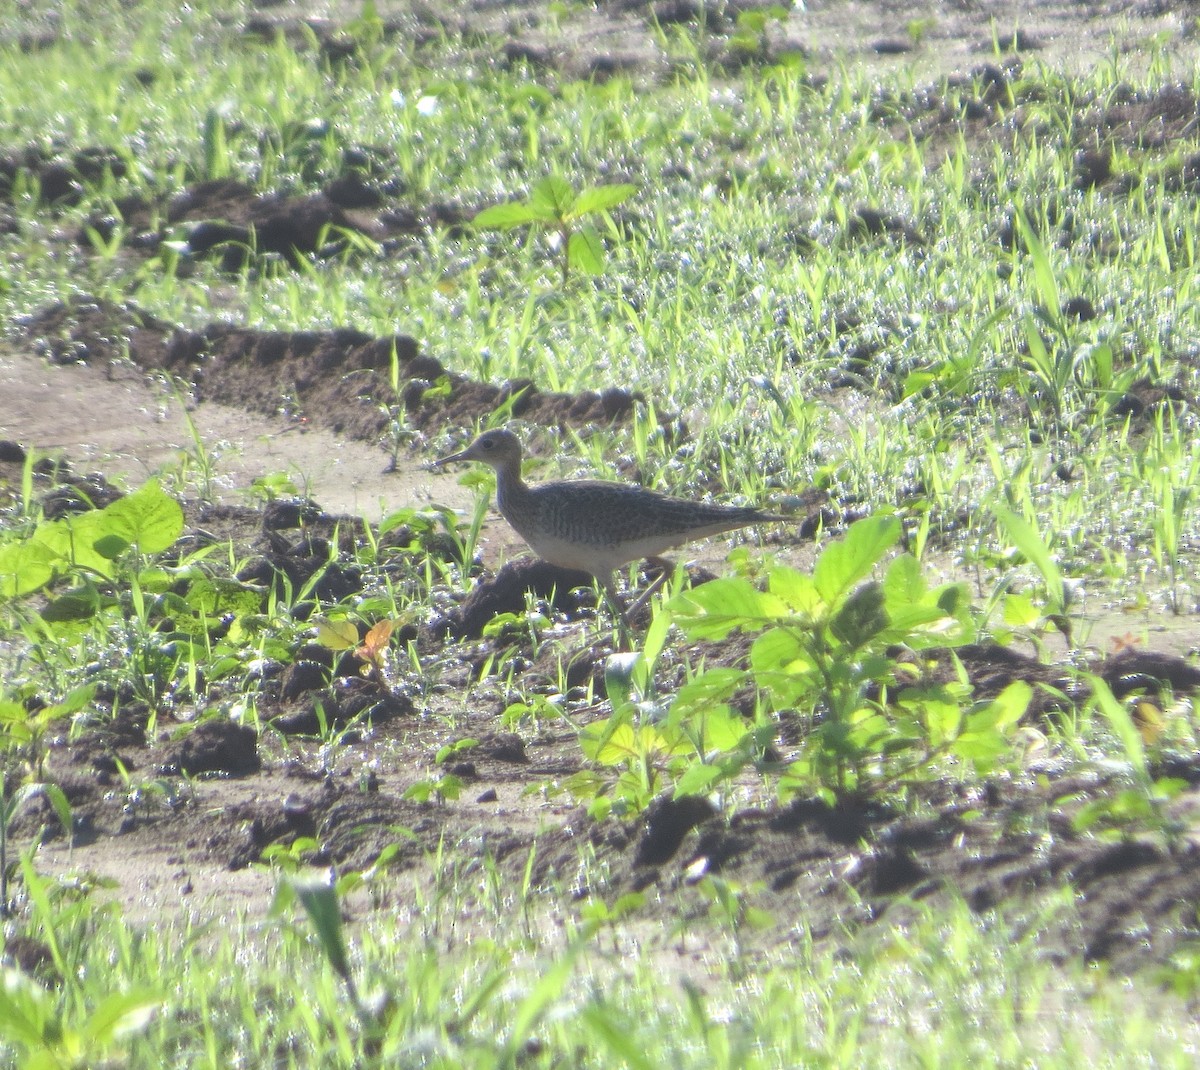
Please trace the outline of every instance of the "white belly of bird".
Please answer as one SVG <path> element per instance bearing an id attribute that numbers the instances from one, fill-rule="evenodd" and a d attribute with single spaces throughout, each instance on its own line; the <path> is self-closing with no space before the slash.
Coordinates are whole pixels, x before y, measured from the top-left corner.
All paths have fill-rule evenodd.
<path id="1" fill-rule="evenodd" d="M 658 555 L 673 544 L 659 536 L 630 540 L 617 547 L 609 547 L 593 544 L 583 544 L 541 533 L 531 539 L 526 536 L 526 540 L 538 556 L 555 565 L 587 571 L 603 579 L 626 563 Z"/>

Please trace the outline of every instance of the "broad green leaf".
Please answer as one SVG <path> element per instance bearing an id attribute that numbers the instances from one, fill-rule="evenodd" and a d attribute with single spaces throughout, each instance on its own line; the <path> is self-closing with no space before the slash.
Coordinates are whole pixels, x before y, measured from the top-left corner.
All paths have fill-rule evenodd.
<path id="1" fill-rule="evenodd" d="M 427 780 L 422 780 L 414 783 L 404 792 L 402 798 L 422 803 L 428 802 L 434 793 L 434 788 L 433 783 Z"/>
<path id="2" fill-rule="evenodd" d="M 776 566 L 770 570 L 768 578 L 768 590 L 782 602 L 791 613 L 806 618 L 818 618 L 827 608 L 818 593 L 811 577 L 789 566 Z"/>
<path id="3" fill-rule="evenodd" d="M 697 761 L 691 764 L 676 782 L 674 790 L 674 797 L 679 798 L 683 796 L 707 794 L 714 785 L 728 774 L 718 766 Z"/>
<path id="4" fill-rule="evenodd" d="M 1010 592 L 1004 597 L 1003 620 L 1006 625 L 1016 628 L 1031 629 L 1035 627 L 1041 619 L 1041 614 L 1028 595 Z"/>
<path id="5" fill-rule="evenodd" d="M 865 518 L 853 524 L 843 538 L 827 547 L 822 553 L 813 570 L 813 581 L 819 595 L 832 608 L 838 607 L 854 586 L 867 575 L 899 537 L 901 530 L 900 520 L 893 516 L 877 516 Z"/>
<path id="6" fill-rule="evenodd" d="M 990 702 L 968 714 L 964 721 L 963 730 L 951 749 L 957 757 L 971 762 L 981 771 L 992 764 L 1010 749 L 1008 734 L 1027 710 L 1033 692 L 1031 685 L 1023 681 L 1014 681 Z"/>
<path id="7" fill-rule="evenodd" d="M 577 801 L 594 798 L 600 794 L 607 786 L 607 778 L 595 770 L 582 770 L 573 774 L 564 781 L 562 787 Z"/>
<path id="8" fill-rule="evenodd" d="M 927 591 L 927 586 L 918 561 L 913 555 L 906 553 L 896 557 L 888 566 L 883 583 L 883 589 L 888 614 L 894 617 L 901 609 L 921 603 Z"/>
<path id="9" fill-rule="evenodd" d="M 944 612 L 960 621 L 964 628 L 973 632 L 973 620 L 971 610 L 971 596 L 969 586 L 964 582 L 952 582 L 937 587 L 931 593 L 933 603 Z"/>
<path id="10" fill-rule="evenodd" d="M 852 649 L 863 647 L 887 627 L 888 618 L 884 608 L 884 596 L 881 584 L 870 581 L 858 587 L 843 604 L 830 623 L 830 630 L 835 637 Z"/>
<path id="11" fill-rule="evenodd" d="M 182 508 L 172 496 L 166 493 L 156 481 L 151 480 L 134 492 L 112 503 L 101 511 L 108 533 L 114 534 L 137 546 L 142 554 L 157 554 L 169 549 L 182 535 L 184 528 L 184 517 Z"/>
<path id="12" fill-rule="evenodd" d="M 617 714 L 602 721 L 589 724 L 582 729 L 579 735 L 580 748 L 586 759 L 599 762 L 599 754 L 627 727 L 629 732 L 621 734 L 617 747 L 632 753 L 633 732 L 629 720 L 628 710 L 624 715 Z"/>
<path id="13" fill-rule="evenodd" d="M 931 646 L 944 647 L 961 646 L 974 638 L 974 628 L 965 627 L 959 619 L 945 612 L 936 606 L 917 606 L 904 611 L 891 620 L 886 628 L 879 632 L 876 637 L 878 641 L 890 644 L 901 644 L 915 651 L 925 649 Z"/>
<path id="14" fill-rule="evenodd" d="M 610 730 L 607 724 L 589 725 L 580 733 L 580 745 L 586 757 L 603 765 L 630 765 L 651 754 L 666 754 L 676 750 L 653 726 L 645 725 L 636 727 L 625 720 Z"/>
<path id="15" fill-rule="evenodd" d="M 552 221 L 550 217 L 530 204 L 523 202 L 511 202 L 489 207 L 477 213 L 472 220 L 472 226 L 483 229 L 505 229 L 535 223 Z"/>
<path id="16" fill-rule="evenodd" d="M 589 275 L 596 275 L 602 273 L 604 262 L 604 248 L 598 232 L 589 224 L 585 224 L 571 234 L 568 244 L 568 263 L 571 269 Z"/>
<path id="17" fill-rule="evenodd" d="M 897 703 L 902 707 L 908 709 L 923 722 L 930 747 L 935 748 L 956 735 L 962 721 L 962 704 L 952 695 L 939 688 L 932 693 L 926 689 L 903 691 Z"/>
<path id="18" fill-rule="evenodd" d="M 69 716 L 79 711 L 92 702 L 98 686 L 96 683 L 90 683 L 75 688 L 64 697 L 62 701 L 51 708 L 58 710 L 60 716 Z"/>
<path id="19" fill-rule="evenodd" d="M 10 700 L 0 700 L 0 725 L 6 722 L 17 723 L 24 722 L 28 715 L 24 706 L 20 703 Z"/>
<path id="20" fill-rule="evenodd" d="M 692 715 L 707 708 L 723 703 L 747 679 L 747 672 L 731 667 L 717 667 L 703 672 L 681 687 L 672 702 L 670 710 L 670 720 L 674 722 Z"/>
<path id="21" fill-rule="evenodd" d="M 770 628 L 757 638 L 751 648 L 750 660 L 756 684 L 768 692 L 773 706 L 778 709 L 794 706 L 809 707 L 824 684 L 816 674 L 816 662 L 809 644 L 801 638 L 807 634 L 801 629 L 783 628 Z"/>
<path id="22" fill-rule="evenodd" d="M 344 651 L 358 646 L 359 642 L 358 626 L 353 622 L 347 619 L 319 621 L 317 625 L 317 640 L 320 645 L 332 651 Z"/>
<path id="23" fill-rule="evenodd" d="M 947 367 L 947 363 L 942 363 L 931 369 L 919 369 L 908 373 L 903 382 L 901 396 L 901 400 L 906 400 L 920 393 L 941 377 L 941 371 Z"/>
<path id="24" fill-rule="evenodd" d="M 42 542 L 32 539 L 19 543 L 14 543 L 0 547 L 0 598 L 16 598 L 33 592 L 46 585 L 64 565 L 62 557 Z"/>
<path id="25" fill-rule="evenodd" d="M 692 730 L 701 752 L 706 755 L 716 752 L 727 752 L 736 749 L 751 730 L 747 720 L 726 704 L 722 704 L 707 708 L 702 712 L 698 712 L 691 717 L 689 726 Z"/>
<path id="26" fill-rule="evenodd" d="M 802 637 L 805 633 L 797 629 L 785 627 L 775 627 L 765 631 L 755 639 L 750 652 L 750 664 L 756 676 L 769 673 L 807 673 L 815 667 L 810 646 Z"/>
<path id="27" fill-rule="evenodd" d="M 994 730 L 964 733 L 953 743 L 951 750 L 954 756 L 975 766 L 977 772 L 983 772 L 990 767 L 1004 754 L 1009 750 L 1009 744 L 1002 734 Z"/>
<path id="28" fill-rule="evenodd" d="M 39 525 L 32 537 L 33 542 L 39 543 L 61 560 L 58 572 L 72 566 L 92 570 L 104 576 L 111 576 L 113 569 L 110 561 L 95 550 L 94 543 L 110 531 L 102 517 L 102 511 L 92 511 L 59 520 Z"/>
<path id="29" fill-rule="evenodd" d="M 1028 682 L 1018 680 L 1011 683 L 990 703 L 992 722 L 998 728 L 1007 730 L 1015 726 L 1026 713 L 1033 696 L 1033 688 Z"/>
<path id="30" fill-rule="evenodd" d="M 551 219 L 561 221 L 568 218 L 575 200 L 575 193 L 569 183 L 560 176 L 552 175 L 535 184 L 529 198 L 530 205 Z"/>
<path id="31" fill-rule="evenodd" d="M 109 533 L 96 540 L 92 548 L 108 561 L 116 561 L 130 549 L 131 544 L 119 535 Z"/>
<path id="32" fill-rule="evenodd" d="M 572 216 L 579 217 L 591 212 L 608 210 L 625 201 L 637 191 L 633 184 L 615 184 L 589 188 L 580 192 L 571 207 Z"/>
<path id="33" fill-rule="evenodd" d="M 786 608 L 780 599 L 772 594 L 761 592 L 747 580 L 737 576 L 718 579 L 677 595 L 667 606 L 675 622 L 689 638 L 723 638 L 736 628 L 757 628 L 786 615 Z"/>

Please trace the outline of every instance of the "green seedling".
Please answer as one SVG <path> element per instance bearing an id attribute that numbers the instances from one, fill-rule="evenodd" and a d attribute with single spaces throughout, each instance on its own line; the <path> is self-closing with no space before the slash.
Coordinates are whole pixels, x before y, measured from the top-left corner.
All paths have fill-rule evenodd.
<path id="1" fill-rule="evenodd" d="M 479 740 L 474 738 L 466 737 L 443 746 L 438 750 L 435 756 L 435 765 L 442 766 L 452 758 L 457 757 L 479 745 Z"/>
<path id="2" fill-rule="evenodd" d="M 23 704 L 12 701 L 0 701 L 0 745 L 6 760 L 15 757 L 24 763 L 28 780 L 40 783 L 45 777 L 45 767 L 48 755 L 47 735 L 60 723 L 87 707 L 93 699 L 97 685 L 89 684 L 75 689 L 60 702 L 46 706 L 34 713 L 28 712 Z"/>
<path id="3" fill-rule="evenodd" d="M 388 380 L 390 395 L 379 403 L 379 407 L 387 420 L 386 438 L 389 444 L 389 463 L 385 471 L 390 472 L 396 471 L 401 448 L 414 437 L 414 432 L 408 425 L 407 412 L 403 395 L 400 371 L 400 363 L 396 345 L 393 343 L 390 349 L 388 371 Z M 428 390 L 423 393 L 423 401 L 432 391 Z"/>
<path id="4" fill-rule="evenodd" d="M 423 803 L 433 800 L 440 805 L 448 801 L 458 800 L 464 787 L 462 779 L 454 774 L 444 773 L 439 776 L 420 780 L 409 786 L 403 794 L 403 798 Z"/>
<path id="5" fill-rule="evenodd" d="M 320 621 L 317 628 L 317 642 L 336 653 L 349 650 L 363 663 L 361 674 L 384 693 L 391 693 L 391 688 L 387 676 L 391 639 L 396 623 L 390 619 L 378 620 L 359 642 L 358 629 L 354 622 L 344 619 Z"/>
<path id="6" fill-rule="evenodd" d="M 244 492 L 250 498 L 268 504 L 282 498 L 306 496 L 301 494 L 301 490 L 291 476 L 283 472 L 274 472 L 255 478 Z"/>
<path id="7" fill-rule="evenodd" d="M 501 722 L 507 729 L 515 729 L 527 723 L 535 727 L 565 718 L 564 701 L 561 695 L 548 696 L 536 693 L 517 701 L 509 703 L 501 714 Z"/>
<path id="8" fill-rule="evenodd" d="M 320 844 L 315 838 L 298 836 L 289 844 L 272 843 L 263 849 L 258 865 L 292 876 L 297 874 L 312 864 L 314 859 L 320 855 Z"/>
<path id="9" fill-rule="evenodd" d="M 766 7 L 744 10 L 738 13 L 735 33 L 730 38 L 730 46 L 737 51 L 751 55 L 765 54 L 769 41 L 769 29 L 773 23 L 783 24 L 791 13 L 786 5 L 772 5 Z"/>
<path id="10" fill-rule="evenodd" d="M 1041 575 L 1046 590 L 1046 602 L 1041 616 L 1058 629 L 1070 644 L 1073 640 L 1073 631 L 1069 615 L 1070 603 L 1069 589 L 1047 544 L 1033 524 L 1014 511 L 996 504 L 992 511 L 1003 531 L 1024 557 Z M 1006 605 L 1006 615 L 1017 614 L 1009 619 L 1028 625 L 1029 603 L 1010 595 L 1011 606 Z"/>
<path id="11" fill-rule="evenodd" d="M 716 875 L 705 875 L 698 884 L 698 891 L 709 903 L 708 912 L 710 917 L 724 928 L 734 942 L 734 958 L 732 964 L 736 967 L 741 961 L 742 940 L 749 931 L 766 929 L 774 924 L 775 919 L 769 911 L 753 905 L 752 898 L 755 893 L 763 891 L 761 886 L 742 887 L 738 883 Z"/>
<path id="12" fill-rule="evenodd" d="M 478 228 L 510 229 L 521 226 L 534 226 L 553 231 L 560 249 L 562 282 L 566 285 L 571 269 L 588 274 L 601 274 L 604 264 L 604 249 L 598 232 L 588 217 L 608 211 L 631 197 L 637 188 L 630 184 L 617 184 L 585 188 L 576 192 L 566 180 L 558 176 L 551 176 L 535 184 L 527 200 L 510 202 L 485 209 L 474 216 L 473 225 Z"/>
<path id="13" fill-rule="evenodd" d="M 1114 696 L 1107 683 L 1095 674 L 1083 674 L 1082 678 L 1091 690 L 1090 706 L 1101 714 L 1122 750 L 1130 787 L 1088 802 L 1073 819 L 1074 826 L 1081 831 L 1105 832 L 1118 837 L 1129 838 L 1147 830 L 1160 836 L 1172 851 L 1181 845 L 1188 824 L 1168 812 L 1167 807 L 1189 784 L 1180 778 L 1155 778 L 1147 753 L 1146 737 L 1154 732 L 1140 727 L 1124 704 Z"/>
<path id="14" fill-rule="evenodd" d="M 61 788 L 52 783 L 26 783 L 12 790 L 10 795 L 7 773 L 0 769 L 0 919 L 9 918 L 13 912 L 9 891 L 9 876 L 8 839 L 9 827 L 23 806 L 31 800 L 39 796 L 45 797 L 50 803 L 66 836 L 72 836 L 72 813 L 70 805 Z"/>
<path id="15" fill-rule="evenodd" d="M 812 720 L 797 757 L 780 775 L 776 786 L 782 799 L 810 789 L 833 803 L 851 796 L 873 795 L 909 781 L 942 757 L 955 759 L 982 770 L 1005 754 L 1007 737 L 1024 711 L 1031 693 L 1027 685 L 1015 683 L 993 702 L 971 705 L 963 689 L 921 683 L 919 661 L 922 650 L 956 647 L 972 640 L 975 633 L 964 586 L 957 583 L 928 588 L 916 559 L 904 554 L 891 561 L 881 582 L 867 578 L 900 535 L 899 521 L 885 516 L 860 521 L 821 554 L 810 576 L 780 565 L 769 570 L 766 592 L 739 578 L 718 580 L 677 596 L 667 607 L 672 619 L 690 639 L 720 639 L 736 629 L 759 633 L 750 650 L 750 670 L 713 670 L 697 679 L 709 685 L 709 703 L 751 679 L 777 709 L 793 709 Z M 907 665 L 897 662 L 897 650 L 908 650 L 917 660 Z"/>

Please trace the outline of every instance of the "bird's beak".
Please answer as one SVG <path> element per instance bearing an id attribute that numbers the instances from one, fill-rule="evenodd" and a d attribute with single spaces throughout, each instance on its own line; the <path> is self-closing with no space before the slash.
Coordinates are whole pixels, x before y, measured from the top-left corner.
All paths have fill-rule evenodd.
<path id="1" fill-rule="evenodd" d="M 470 450 L 465 450 L 434 460 L 430 466 L 435 468 L 459 461 L 469 460 L 468 454 Z"/>

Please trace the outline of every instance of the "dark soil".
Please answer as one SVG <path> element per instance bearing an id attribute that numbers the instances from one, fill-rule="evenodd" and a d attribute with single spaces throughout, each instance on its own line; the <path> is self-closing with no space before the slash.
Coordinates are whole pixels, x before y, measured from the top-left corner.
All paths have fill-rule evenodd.
<path id="1" fill-rule="evenodd" d="M 147 372 L 166 372 L 189 383 L 196 401 L 215 401 L 315 423 L 347 437 L 381 442 L 395 411 L 410 429 L 430 435 L 443 428 L 470 428 L 505 406 L 514 418 L 554 429 L 626 422 L 644 398 L 616 386 L 572 395 L 542 391 L 529 379 L 497 385 L 477 382 L 444 367 L 438 359 L 420 352 L 416 341 L 404 335 L 378 339 L 354 329 L 296 332 L 266 332 L 214 323 L 199 333 L 171 326 L 130 305 L 117 306 L 102 300 L 82 297 L 68 305 L 55 305 L 30 318 L 21 328 L 26 343 L 55 362 L 106 362 L 126 357 Z M 393 353 L 399 365 L 399 389 L 394 393 L 389 382 Z"/>

